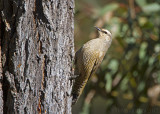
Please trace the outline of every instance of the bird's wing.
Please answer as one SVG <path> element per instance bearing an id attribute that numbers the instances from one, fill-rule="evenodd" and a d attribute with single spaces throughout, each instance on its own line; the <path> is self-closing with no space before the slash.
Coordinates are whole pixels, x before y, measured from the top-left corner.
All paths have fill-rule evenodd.
<path id="1" fill-rule="evenodd" d="M 95 59 L 95 61 L 92 68 L 90 75 L 88 79 L 88 81 L 93 74 L 94 74 L 101 63 L 103 59 L 104 55 L 102 55 L 99 59 L 99 57 Z M 98 53 L 98 55 L 99 55 L 99 54 Z"/>
<path id="2" fill-rule="evenodd" d="M 78 67 L 77 63 L 78 65 L 77 61 L 78 63 L 78 59 L 80 59 L 81 54 L 80 56 L 81 52 L 81 49 L 83 48 L 80 48 L 75 54 L 75 61 L 74 59 L 75 70 L 74 74 L 77 75 L 79 75 L 79 71 Z"/>

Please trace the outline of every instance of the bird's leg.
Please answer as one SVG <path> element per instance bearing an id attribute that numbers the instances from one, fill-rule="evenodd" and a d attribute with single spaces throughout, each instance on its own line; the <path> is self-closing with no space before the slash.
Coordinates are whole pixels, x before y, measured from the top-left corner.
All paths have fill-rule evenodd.
<path id="1" fill-rule="evenodd" d="M 77 78 L 79 75 L 72 75 L 74 76 L 70 76 L 69 79 L 69 80 L 73 80 Z"/>

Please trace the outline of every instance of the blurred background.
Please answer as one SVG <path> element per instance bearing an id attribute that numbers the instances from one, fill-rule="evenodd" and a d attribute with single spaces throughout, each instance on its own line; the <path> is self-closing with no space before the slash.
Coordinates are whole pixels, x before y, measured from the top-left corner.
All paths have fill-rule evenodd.
<path id="1" fill-rule="evenodd" d="M 85 43 L 89 40 L 97 37 L 97 32 L 94 26 L 102 28 L 106 28 L 112 32 L 113 38 L 112 44 L 107 53 L 101 65 L 94 76 L 90 79 L 85 88 L 77 104 L 73 106 L 73 114 L 160 114 L 160 0 L 75 0 L 75 49 L 76 51 Z"/>

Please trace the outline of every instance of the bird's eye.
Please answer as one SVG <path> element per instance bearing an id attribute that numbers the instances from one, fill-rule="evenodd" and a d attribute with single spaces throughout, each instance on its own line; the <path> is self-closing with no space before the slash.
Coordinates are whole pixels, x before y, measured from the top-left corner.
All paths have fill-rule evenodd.
<path id="1" fill-rule="evenodd" d="M 105 31 L 104 32 L 105 34 L 109 34 Z"/>

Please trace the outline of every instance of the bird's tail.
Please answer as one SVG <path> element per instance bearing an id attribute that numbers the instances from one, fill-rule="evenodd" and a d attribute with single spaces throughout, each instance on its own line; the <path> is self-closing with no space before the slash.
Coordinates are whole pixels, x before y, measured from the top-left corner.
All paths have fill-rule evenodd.
<path id="1" fill-rule="evenodd" d="M 81 87 L 79 83 L 76 81 L 75 81 L 72 91 L 72 105 L 74 105 L 77 101 L 80 95 L 80 91 Z M 77 79 L 76 78 L 76 80 L 77 80 Z"/>
<path id="2" fill-rule="evenodd" d="M 83 91 L 84 88 L 86 84 L 87 80 L 84 80 L 81 75 L 80 76 L 76 78 L 72 91 L 72 105 L 74 105 L 76 103 L 80 96 Z"/>

